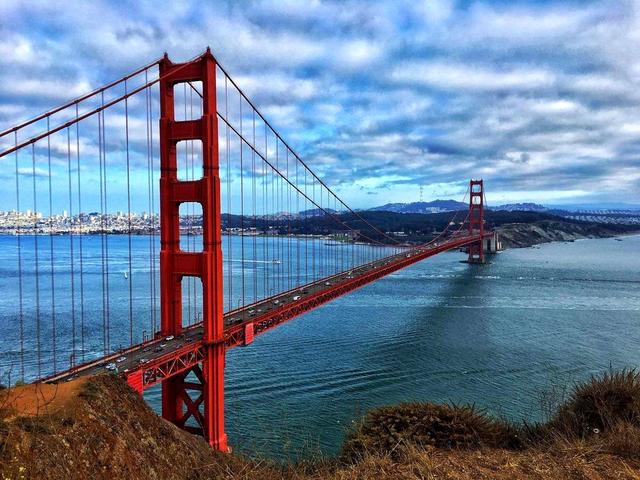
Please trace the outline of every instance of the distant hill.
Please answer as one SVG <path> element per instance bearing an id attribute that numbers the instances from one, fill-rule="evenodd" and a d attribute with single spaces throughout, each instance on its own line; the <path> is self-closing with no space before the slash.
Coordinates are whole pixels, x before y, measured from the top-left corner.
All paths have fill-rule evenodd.
<path id="1" fill-rule="evenodd" d="M 369 209 L 369 211 L 384 211 L 398 213 L 418 213 L 425 214 L 446 212 L 464 210 L 468 209 L 468 203 L 451 200 L 434 200 L 436 201 L 424 202 L 398 203 L 390 203 Z M 544 212 L 551 210 L 543 205 L 533 203 L 515 203 L 486 207 L 493 210 L 511 211 Z"/>
<path id="2" fill-rule="evenodd" d="M 523 211 L 544 212 L 549 211 L 549 208 L 539 204 L 533 203 L 516 203 L 512 204 L 506 204 L 497 206 L 493 206 L 487 207 L 494 210 L 513 211 Z"/>
<path id="3" fill-rule="evenodd" d="M 460 202 L 453 200 L 435 200 L 428 202 L 396 203 L 391 203 L 369 209 L 369 211 L 382 211 L 398 213 L 412 213 L 427 214 L 453 211 L 464 210 L 469 208 L 467 203 Z"/>
<path id="4" fill-rule="evenodd" d="M 636 212 L 640 211 L 640 205 L 636 204 L 622 203 L 608 203 L 595 203 L 591 204 L 587 203 L 579 204 L 549 205 L 550 209 L 562 210 L 575 212 L 592 211 L 611 211 L 632 212 Z"/>
<path id="5" fill-rule="evenodd" d="M 547 206 L 530 202 L 523 203 L 513 203 L 494 206 L 490 205 L 486 207 L 489 210 L 515 212 L 519 211 L 524 212 L 528 212 L 549 213 L 561 216 L 566 216 L 571 212 L 575 212 L 599 214 L 619 214 L 628 213 L 636 215 L 640 212 L 640 206 L 636 206 L 629 204 L 575 205 L 553 205 Z M 464 210 L 468 209 L 468 203 L 451 200 L 442 200 L 438 199 L 430 202 L 390 203 L 368 209 L 367 211 L 379 211 L 408 214 L 429 214 Z"/>
<path id="6" fill-rule="evenodd" d="M 327 212 L 333 214 L 339 213 L 338 211 L 330 208 L 324 208 L 324 211 L 319 208 L 313 208 L 315 209 L 311 209 L 300 211 L 297 215 L 297 216 L 302 217 L 308 217 L 321 216 L 327 214 L 324 212 Z"/>

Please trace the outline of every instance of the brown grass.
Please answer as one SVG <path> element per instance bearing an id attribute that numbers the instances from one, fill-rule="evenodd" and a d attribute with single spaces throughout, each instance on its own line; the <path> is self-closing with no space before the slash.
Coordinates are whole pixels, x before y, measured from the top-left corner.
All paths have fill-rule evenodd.
<path id="1" fill-rule="evenodd" d="M 599 377 L 592 377 L 591 380 L 577 385 L 567 400 L 550 422 L 549 427 L 567 435 L 583 438 L 614 430 L 621 423 L 640 427 L 640 373 L 634 370 L 610 371 Z"/>
<path id="2" fill-rule="evenodd" d="M 343 456 L 348 459 L 361 458 L 367 454 L 383 454 L 397 451 L 399 446 L 408 445 L 424 447 L 429 446 L 440 448 L 479 448 L 484 447 L 517 449 L 522 445 L 517 429 L 505 422 L 496 420 L 471 406 L 442 405 L 427 403 L 405 403 L 395 406 L 382 407 L 369 412 L 358 427 L 348 434 L 343 449 Z"/>
<path id="3" fill-rule="evenodd" d="M 0 478 L 23 479 L 31 478 L 160 479 L 259 479 L 322 480 L 373 479 L 594 479 L 619 479 L 640 480 L 640 431 L 638 403 L 640 379 L 635 371 L 623 371 L 594 378 L 576 387 L 549 422 L 532 427 L 516 426 L 492 418 L 470 406 L 442 405 L 411 403 L 379 408 L 370 412 L 348 436 L 341 459 L 327 458 L 282 466 L 263 461 L 212 452 L 206 443 L 159 418 L 125 383 L 112 376 L 99 376 L 84 382 L 71 382 L 57 388 L 28 386 L 0 392 L 0 404 L 6 414 L 0 420 Z M 41 400 L 29 399 L 29 394 Z"/>

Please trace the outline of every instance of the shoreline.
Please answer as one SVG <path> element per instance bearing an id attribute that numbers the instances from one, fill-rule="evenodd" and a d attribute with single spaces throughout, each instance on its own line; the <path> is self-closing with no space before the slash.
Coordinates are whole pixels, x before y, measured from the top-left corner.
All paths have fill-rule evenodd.
<path id="1" fill-rule="evenodd" d="M 595 240 L 614 239 L 619 238 L 640 237 L 640 230 L 628 233 L 623 233 L 611 236 L 593 237 L 578 238 L 571 240 L 555 240 L 542 242 L 529 245 L 517 246 L 506 247 L 499 251 L 504 251 L 514 249 L 521 249 L 537 247 L 544 245 L 556 244 L 561 243 L 573 243 L 581 241 L 590 240 Z"/>
<path id="2" fill-rule="evenodd" d="M 617 226 L 594 224 L 585 225 L 566 222 L 548 220 L 534 223 L 514 223 L 502 225 L 496 228 L 503 246 L 502 250 L 513 248 L 526 248 L 554 242 L 574 242 L 578 240 L 589 239 L 610 238 L 626 236 L 640 235 L 640 229 L 624 226 Z"/>

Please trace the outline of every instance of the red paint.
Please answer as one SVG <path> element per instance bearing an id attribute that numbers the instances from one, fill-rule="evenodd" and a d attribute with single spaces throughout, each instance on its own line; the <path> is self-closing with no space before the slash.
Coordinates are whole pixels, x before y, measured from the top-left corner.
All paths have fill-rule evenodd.
<path id="1" fill-rule="evenodd" d="M 438 245 L 413 251 L 410 257 L 402 256 L 386 265 L 344 282 L 335 282 L 331 287 L 304 297 L 299 302 L 282 304 L 280 308 L 272 310 L 245 323 L 240 323 L 226 328 L 224 332 L 224 342 L 227 349 L 243 345 L 248 341 L 244 338 L 248 331 L 248 325 L 253 324 L 252 332 L 254 337 L 263 334 L 280 325 L 329 302 L 401 269 L 440 253 L 478 243 L 480 236 L 465 236 L 451 239 Z M 189 343 L 178 349 L 165 354 L 137 367 L 142 371 L 143 388 L 148 388 L 159 383 L 167 383 L 173 377 L 189 371 L 205 359 L 205 345 L 203 341 Z M 67 371 L 48 378 L 47 381 L 59 381 L 74 373 L 78 373 L 95 366 L 96 361 L 75 367 L 73 372 Z M 136 346 L 126 351 L 129 353 L 157 345 L 158 340 L 153 340 Z M 256 304 L 249 304 L 226 315 L 235 317 L 245 311 L 256 309 Z M 184 332 L 189 333 L 203 327 L 201 323 L 184 328 Z M 322 283 L 337 277 L 331 276 L 313 283 Z M 270 299 L 264 299 L 266 303 L 271 303 Z"/>
<path id="2" fill-rule="evenodd" d="M 142 395 L 144 390 L 143 375 L 142 369 L 131 373 L 127 375 L 127 382 L 131 388 L 137 392 L 138 394 Z"/>
<path id="3" fill-rule="evenodd" d="M 469 256 L 468 261 L 471 263 L 484 263 L 484 249 L 483 245 L 484 233 L 484 199 L 483 180 L 470 180 L 470 187 L 469 212 L 469 236 L 479 236 L 479 242 L 469 245 Z"/>
<path id="4" fill-rule="evenodd" d="M 183 368 L 179 357 L 167 367 L 162 380 L 163 417 L 191 432 L 195 428 L 185 424 L 191 417 L 199 426 L 199 431 L 213 448 L 228 452 L 227 439 L 224 429 L 224 366 L 225 356 L 223 314 L 222 265 L 219 163 L 218 154 L 218 124 L 216 112 L 216 63 L 208 49 L 203 56 L 188 64 L 173 64 L 166 56 L 160 63 L 160 101 L 161 107 L 160 130 L 161 168 L 160 191 L 161 248 L 160 257 L 161 299 L 161 335 L 179 335 L 182 330 L 182 301 L 181 282 L 184 275 L 201 278 L 203 295 L 203 351 L 196 357 L 200 363 L 189 363 L 189 368 Z M 184 201 L 201 203 L 203 214 L 203 248 L 201 253 L 187 253 L 180 250 L 179 207 Z M 201 81 L 203 86 L 203 115 L 199 120 L 175 121 L 173 88 L 179 83 Z M 178 181 L 176 147 L 179 141 L 201 139 L 203 150 L 203 176 L 200 180 Z M 188 373 L 193 373 L 200 383 L 187 381 Z"/>
<path id="5" fill-rule="evenodd" d="M 244 340 L 243 344 L 246 346 L 252 343 L 254 339 L 254 326 L 253 322 L 250 322 L 244 325 Z"/>

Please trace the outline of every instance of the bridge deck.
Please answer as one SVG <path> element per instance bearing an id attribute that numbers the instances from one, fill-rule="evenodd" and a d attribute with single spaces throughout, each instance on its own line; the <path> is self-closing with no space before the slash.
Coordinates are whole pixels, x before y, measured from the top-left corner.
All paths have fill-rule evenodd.
<path id="1" fill-rule="evenodd" d="M 254 337 L 338 297 L 374 281 L 393 272 L 445 251 L 465 246 L 479 240 L 479 236 L 464 236 L 453 238 L 425 247 L 411 249 L 311 283 L 246 306 L 225 314 L 225 346 L 229 348 L 250 343 Z M 48 382 L 68 381 L 81 376 L 106 372 L 108 363 L 116 363 L 118 373 L 122 374 L 141 391 L 202 361 L 204 346 L 202 339 L 203 327 L 201 323 L 186 328 L 173 339 L 157 338 L 91 362 L 83 364 L 45 379 Z"/>

